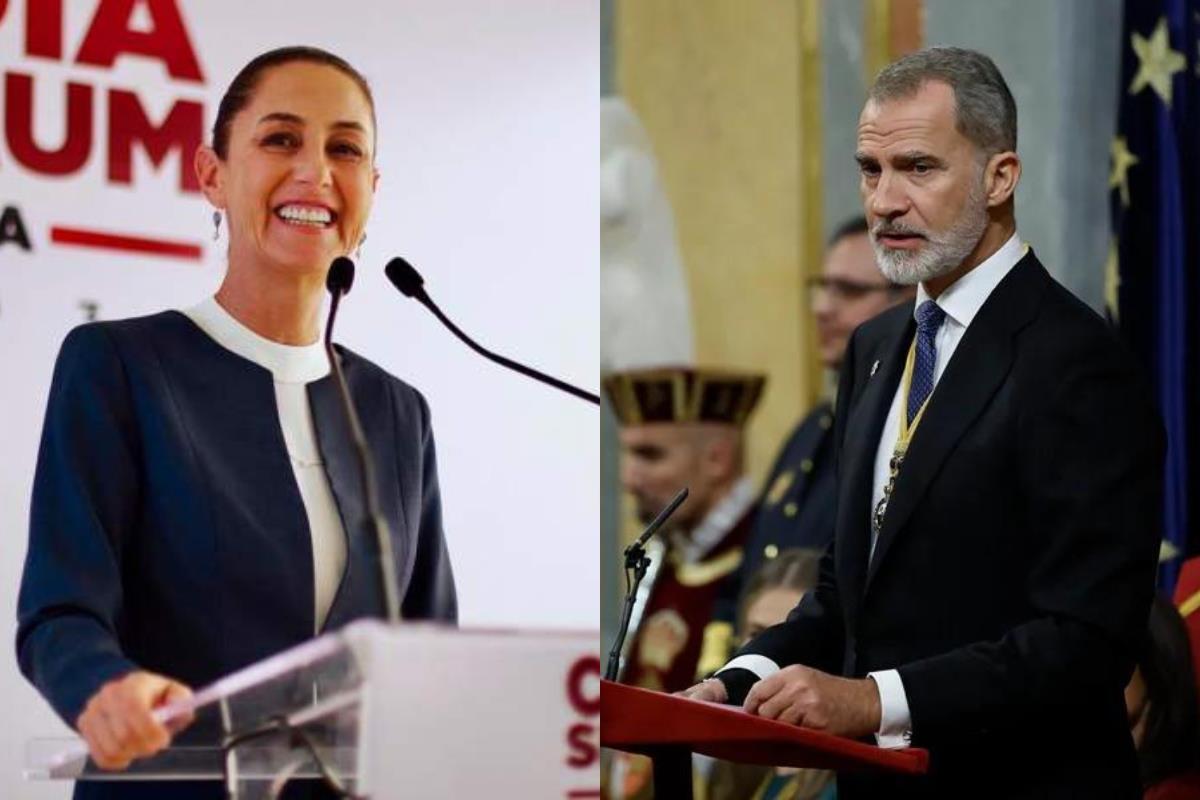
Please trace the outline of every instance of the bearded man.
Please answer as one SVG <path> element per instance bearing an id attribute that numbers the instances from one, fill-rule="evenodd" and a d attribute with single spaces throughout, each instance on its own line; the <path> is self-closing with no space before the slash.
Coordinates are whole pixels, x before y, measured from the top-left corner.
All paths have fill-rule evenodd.
<path id="1" fill-rule="evenodd" d="M 841 735 L 928 748 L 932 760 L 926 777 L 840 775 L 838 798 L 1139 798 L 1138 770 L 1123 706 L 1122 688 L 1131 674 L 1153 590 L 1164 448 L 1163 430 L 1138 370 L 1102 320 L 1051 278 L 1017 233 L 1013 195 L 1022 171 L 1016 148 L 1016 107 L 1004 79 L 986 55 L 956 48 L 930 48 L 902 58 L 879 74 L 859 119 L 857 147 L 861 192 L 880 269 L 894 283 L 917 284 L 916 299 L 874 318 L 854 332 L 842 365 L 835 418 L 838 504 L 834 541 L 823 559 L 820 582 L 784 621 L 753 639 L 713 678 L 687 690 L 695 698 L 743 703 L 749 712 Z"/>

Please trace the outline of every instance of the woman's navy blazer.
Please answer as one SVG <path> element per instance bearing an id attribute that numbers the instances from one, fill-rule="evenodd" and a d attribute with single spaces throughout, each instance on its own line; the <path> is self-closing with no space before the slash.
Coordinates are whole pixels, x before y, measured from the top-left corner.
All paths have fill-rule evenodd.
<path id="1" fill-rule="evenodd" d="M 270 371 L 221 347 L 182 313 L 170 311 L 146 317 L 82 325 L 68 334 L 55 367 L 33 489 L 29 543 L 19 598 L 16 648 L 21 669 L 69 726 L 103 682 L 140 667 L 198 686 L 314 636 L 314 575 L 308 522 L 285 447 Z M 417 391 L 351 351 L 339 347 L 344 371 L 367 437 L 377 477 L 382 510 L 391 529 L 403 615 L 409 619 L 456 620 L 455 591 L 444 537 L 428 405 Z M 335 629 L 355 618 L 379 614 L 382 606 L 374 542 L 365 518 L 355 455 L 331 375 L 307 385 L 318 442 L 347 537 L 347 564 L 323 629 Z"/>

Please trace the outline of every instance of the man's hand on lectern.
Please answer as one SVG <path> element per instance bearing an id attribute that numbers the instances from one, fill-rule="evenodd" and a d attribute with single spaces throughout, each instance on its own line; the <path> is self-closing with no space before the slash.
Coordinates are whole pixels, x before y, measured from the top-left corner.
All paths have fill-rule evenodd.
<path id="1" fill-rule="evenodd" d="M 847 679 L 799 665 L 791 665 L 754 684 L 743 705 L 746 711 L 770 719 L 774 719 L 841 736 L 858 737 L 869 735 L 880 729 L 881 705 L 877 686 L 873 679 Z"/>
<path id="2" fill-rule="evenodd" d="M 720 703 L 724 703 L 728 700 L 726 690 L 723 682 L 715 678 L 709 678 L 682 691 L 674 693 L 675 695 L 691 699 Z"/>

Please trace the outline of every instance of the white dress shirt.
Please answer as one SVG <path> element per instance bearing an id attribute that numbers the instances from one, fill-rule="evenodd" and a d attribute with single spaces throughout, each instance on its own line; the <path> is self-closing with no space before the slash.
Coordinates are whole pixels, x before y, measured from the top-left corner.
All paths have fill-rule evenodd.
<path id="1" fill-rule="evenodd" d="M 994 289 L 1023 256 L 1026 249 L 1015 232 L 995 253 L 943 291 L 936 301 L 946 315 L 935 337 L 934 390 L 969 325 Z M 881 705 L 881 726 L 875 737 L 880 747 L 907 747 L 911 738 L 911 716 L 904 687 L 898 672 L 894 669 L 868 673 L 878 687 Z M 872 502 L 865 512 L 869 517 L 882 497 L 889 473 L 888 467 L 899 432 L 900 413 L 905 404 L 902 381 L 897 388 L 882 431 L 874 463 Z M 732 660 L 722 669 L 745 668 L 763 679 L 780 669 L 773 660 L 763 656 L 747 655 Z M 918 285 L 913 314 L 929 297 L 923 285 Z M 869 556 L 874 556 L 876 537 L 873 529 Z"/>
<path id="2" fill-rule="evenodd" d="M 313 559 L 315 633 L 321 629 L 335 596 L 346 562 L 346 537 L 318 446 L 306 386 L 328 374 L 329 367 L 322 341 L 300 346 L 285 345 L 262 337 L 238 321 L 212 297 L 184 312 L 195 324 L 224 348 L 269 370 L 273 376 L 278 415 L 287 452 L 309 524 Z"/>

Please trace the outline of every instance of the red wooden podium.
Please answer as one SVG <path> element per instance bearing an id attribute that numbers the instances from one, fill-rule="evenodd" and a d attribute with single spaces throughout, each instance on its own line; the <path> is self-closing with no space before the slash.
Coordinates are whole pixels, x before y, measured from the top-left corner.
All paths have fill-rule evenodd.
<path id="1" fill-rule="evenodd" d="M 747 714 L 741 708 L 692 700 L 602 680 L 601 687 L 601 746 L 649 756 L 654 760 L 655 797 L 688 800 L 692 797 L 691 752 L 696 752 L 726 760 L 752 764 L 821 768 L 843 771 L 883 771 L 916 774 L 927 771 L 928 751 L 913 748 L 885 750 L 865 743 Z"/>

